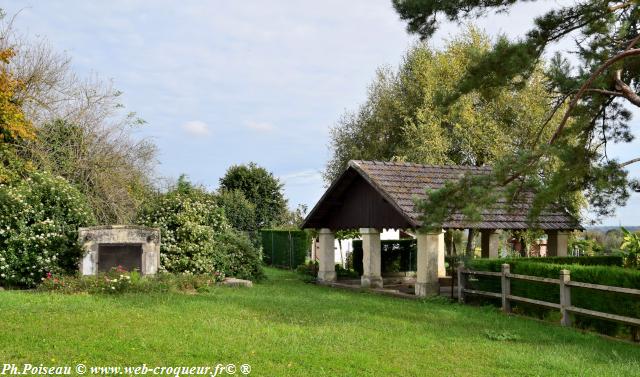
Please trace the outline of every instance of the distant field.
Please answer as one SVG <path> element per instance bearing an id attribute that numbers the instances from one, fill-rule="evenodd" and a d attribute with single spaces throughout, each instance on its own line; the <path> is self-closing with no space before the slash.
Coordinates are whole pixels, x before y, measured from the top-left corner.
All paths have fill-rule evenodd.
<path id="1" fill-rule="evenodd" d="M 588 227 L 586 228 L 587 230 L 598 231 L 605 233 L 610 230 L 615 229 L 620 229 L 620 226 L 597 226 L 593 227 Z M 624 227 L 628 230 L 633 232 L 638 231 L 640 230 L 640 226 L 630 226 L 622 225 L 622 227 Z"/>
<path id="2" fill-rule="evenodd" d="M 172 294 L 97 296 L 7 291 L 0 292 L 0 363 L 60 365 L 121 366 L 146 364 L 150 366 L 194 366 L 224 364 L 251 364 L 251 376 L 628 376 L 640 375 L 640 347 L 634 345 L 523 318 L 505 316 L 493 308 L 462 306 L 441 300 L 412 301 L 322 287 L 303 283 L 292 273 L 268 269 L 269 280 L 250 289 L 219 288 L 210 293 L 194 295 Z"/>

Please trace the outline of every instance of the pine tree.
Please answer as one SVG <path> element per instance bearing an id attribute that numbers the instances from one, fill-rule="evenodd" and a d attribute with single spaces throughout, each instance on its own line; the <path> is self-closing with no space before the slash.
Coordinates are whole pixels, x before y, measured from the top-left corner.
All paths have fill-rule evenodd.
<path id="1" fill-rule="evenodd" d="M 556 53 L 546 70 L 554 100 L 545 120 L 560 116 L 560 121 L 554 124 L 544 120 L 537 125 L 540 131 L 529 146 L 495 163 L 494 174 L 490 179 L 465 179 L 438 192 L 434 192 L 424 204 L 425 212 L 445 212 L 435 210 L 439 201 L 467 203 L 464 208 L 469 214 L 477 213 L 478 206 L 497 199 L 495 192 L 502 191 L 512 198 L 529 189 L 537 192 L 530 218 L 535 219 L 543 208 L 554 203 L 569 205 L 567 195 L 577 191 L 585 192 L 593 211 L 600 215 L 611 215 L 617 206 L 625 205 L 631 190 L 640 191 L 640 182 L 629 177 L 626 167 L 640 160 L 620 161 L 608 158 L 607 147 L 614 143 L 630 142 L 634 137 L 630 127 L 631 107 L 640 107 L 640 55 L 639 10 L 637 1 L 613 1 L 591 0 L 558 7 L 535 19 L 533 29 L 515 41 L 501 36 L 488 51 L 477 53 L 474 64 L 456 84 L 456 89 L 442 102 L 451 103 L 470 91 L 479 91 L 491 99 L 499 89 L 521 87 L 535 71 L 551 44 L 567 39 L 575 40 L 571 66 L 567 54 Z M 406 23 L 409 32 L 418 34 L 423 39 L 429 39 L 438 28 L 437 20 L 443 18 L 457 22 L 475 18 L 492 11 L 508 11 L 518 0 L 393 0 L 394 7 Z M 429 220 L 437 224 L 443 216 L 433 216 Z M 482 204 L 473 201 L 483 195 Z M 550 129 L 550 138 L 542 137 Z M 504 187 L 508 190 L 495 190 Z"/>

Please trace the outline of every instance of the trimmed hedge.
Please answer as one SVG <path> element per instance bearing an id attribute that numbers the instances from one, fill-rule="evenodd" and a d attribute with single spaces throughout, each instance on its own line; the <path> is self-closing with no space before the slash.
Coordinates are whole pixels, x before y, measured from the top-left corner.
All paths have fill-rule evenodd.
<path id="1" fill-rule="evenodd" d="M 415 239 L 402 239 L 400 240 L 381 240 L 381 273 L 417 271 L 417 245 Z M 362 261 L 363 255 L 362 240 L 353 240 L 353 267 L 361 276 L 363 273 L 363 266 Z"/>
<path id="2" fill-rule="evenodd" d="M 263 259 L 266 264 L 272 266 L 293 269 L 305 263 L 307 255 L 310 249 L 310 238 L 307 232 L 300 230 L 275 230 L 267 229 L 261 231 L 263 254 Z"/>
<path id="3" fill-rule="evenodd" d="M 567 269 L 571 274 L 571 280 L 581 282 L 629 288 L 640 289 L 640 271 L 616 266 L 602 266 L 590 265 L 589 257 L 572 258 L 584 264 L 569 264 L 543 263 L 531 262 L 530 258 L 512 259 L 478 259 L 467 262 L 469 269 L 475 270 L 499 272 L 503 263 L 510 264 L 512 273 L 518 274 L 552 278 L 558 279 L 560 270 Z M 577 307 L 626 316 L 640 318 L 640 300 L 632 295 L 594 290 L 585 288 L 571 287 L 571 299 L 572 305 Z M 559 286 L 552 284 L 511 279 L 511 294 L 550 302 L 559 303 Z M 575 325 L 582 328 L 592 328 L 599 332 L 611 335 L 619 334 L 625 326 L 614 322 L 575 315 Z M 468 282 L 469 288 L 494 292 L 501 292 L 500 277 L 494 277 L 476 276 L 473 280 Z M 512 302 L 515 312 L 543 317 L 558 311 L 533 305 Z M 614 259 L 600 260 L 600 262 L 608 261 L 613 263 Z"/>
<path id="4" fill-rule="evenodd" d="M 622 256 L 606 255 L 601 256 L 591 256 L 569 257 L 542 257 L 520 258 L 513 259 L 514 261 L 523 262 L 535 262 L 555 264 L 574 264 L 588 266 L 586 265 L 597 266 L 614 266 L 623 267 L 624 259 Z M 501 259 L 502 263 L 508 259 Z"/>

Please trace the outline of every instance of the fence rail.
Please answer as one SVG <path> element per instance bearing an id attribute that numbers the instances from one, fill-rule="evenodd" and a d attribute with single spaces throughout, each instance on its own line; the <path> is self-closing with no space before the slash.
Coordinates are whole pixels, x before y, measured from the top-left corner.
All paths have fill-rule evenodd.
<path id="1" fill-rule="evenodd" d="M 511 301 L 537 305 L 560 310 L 561 316 L 561 325 L 566 326 L 571 326 L 571 320 L 569 313 L 579 314 L 601 319 L 609 320 L 635 326 L 640 326 L 640 319 L 576 307 L 571 305 L 571 287 L 575 287 L 636 295 L 640 295 L 640 289 L 635 289 L 572 281 L 570 281 L 570 270 L 561 270 L 558 279 L 516 274 L 510 274 L 510 264 L 503 264 L 501 272 L 478 271 L 467 269 L 461 264 L 458 268 L 458 299 L 460 303 L 464 303 L 464 295 L 469 294 L 495 298 L 500 298 L 502 302 L 502 310 L 506 313 L 511 313 Z M 556 303 L 511 295 L 511 279 L 523 280 L 558 285 L 560 292 L 560 303 Z M 469 275 L 501 277 L 501 293 L 469 289 L 465 287 Z"/>

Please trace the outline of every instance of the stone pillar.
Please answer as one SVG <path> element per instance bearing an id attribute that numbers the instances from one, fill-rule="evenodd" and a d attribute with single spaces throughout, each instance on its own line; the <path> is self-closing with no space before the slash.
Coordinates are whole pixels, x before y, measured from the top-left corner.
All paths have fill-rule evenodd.
<path id="1" fill-rule="evenodd" d="M 98 271 L 97 269 L 98 261 L 98 244 L 91 242 L 83 245 L 83 250 L 84 254 L 80 261 L 79 266 L 79 270 L 82 275 L 96 275 Z"/>
<path id="2" fill-rule="evenodd" d="M 444 269 L 444 239 L 442 230 L 426 232 L 418 231 L 416 236 L 417 240 L 417 275 L 415 289 L 416 296 L 423 297 L 439 294 L 439 288 L 438 277 L 440 269 L 439 262 L 442 253 L 442 269 Z"/>
<path id="3" fill-rule="evenodd" d="M 547 231 L 547 256 L 567 256 L 568 252 L 568 247 L 569 231 L 560 231 L 554 230 L 552 231 Z"/>
<path id="4" fill-rule="evenodd" d="M 380 231 L 374 228 L 360 228 L 363 250 L 363 274 L 361 278 L 361 286 L 365 288 L 381 288 L 383 285 L 383 281 L 381 275 L 381 250 Z"/>
<path id="5" fill-rule="evenodd" d="M 318 240 L 317 238 L 313 238 L 312 240 L 311 247 L 311 259 L 312 261 L 316 261 L 318 258 L 317 259 Z"/>
<path id="6" fill-rule="evenodd" d="M 142 254 L 141 273 L 147 275 L 153 275 L 157 273 L 160 267 L 160 232 L 155 233 L 151 234 L 147 237 L 147 242 L 142 245 Z"/>
<path id="7" fill-rule="evenodd" d="M 437 263 L 438 273 L 438 277 L 446 277 L 445 254 L 445 235 L 444 231 L 439 234 L 438 245 L 438 259 Z"/>
<path id="8" fill-rule="evenodd" d="M 500 230 L 481 230 L 481 258 L 499 258 L 499 239 L 501 232 Z"/>
<path id="9" fill-rule="evenodd" d="M 319 244 L 318 257 L 319 261 L 318 280 L 324 282 L 331 282 L 336 280 L 335 263 L 335 239 L 334 234 L 330 229 L 322 228 L 319 232 Z"/>

